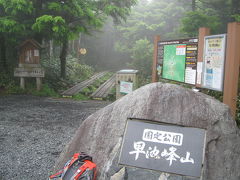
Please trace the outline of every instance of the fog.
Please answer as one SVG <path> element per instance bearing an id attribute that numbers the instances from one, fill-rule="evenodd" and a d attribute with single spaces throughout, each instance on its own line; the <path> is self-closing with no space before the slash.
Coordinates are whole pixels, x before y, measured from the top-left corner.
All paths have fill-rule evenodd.
<path id="1" fill-rule="evenodd" d="M 99 32 L 94 32 L 90 35 L 81 35 L 81 47 L 86 48 L 88 53 L 80 58 L 81 60 L 87 64 L 92 66 L 99 70 L 104 70 L 108 69 L 116 70 L 124 68 L 131 68 L 128 64 L 133 61 L 132 54 L 132 49 L 135 42 L 141 39 L 147 39 L 151 43 L 153 43 L 153 39 L 155 35 L 161 35 L 161 39 L 181 38 L 185 36 L 179 32 L 180 23 L 179 19 L 183 17 L 186 8 L 191 8 L 190 6 L 188 7 L 184 6 L 182 2 L 178 0 L 141 0 L 137 5 L 132 8 L 131 15 L 127 19 L 127 20 L 118 25 L 114 24 L 111 18 L 109 18 L 103 28 Z"/>

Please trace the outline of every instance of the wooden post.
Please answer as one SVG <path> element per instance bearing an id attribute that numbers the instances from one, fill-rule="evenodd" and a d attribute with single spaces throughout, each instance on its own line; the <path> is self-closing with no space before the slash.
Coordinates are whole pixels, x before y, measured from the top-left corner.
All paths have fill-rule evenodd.
<path id="1" fill-rule="evenodd" d="M 37 91 L 39 91 L 41 89 L 42 83 L 42 79 L 39 77 L 37 77 L 36 80 Z"/>
<path id="2" fill-rule="evenodd" d="M 238 88 L 239 71 L 240 59 L 240 49 L 239 51 L 240 43 L 240 23 L 234 22 L 228 24 L 227 45 L 226 54 L 225 73 L 224 84 L 224 88 L 223 103 L 227 104 L 230 107 L 232 115 L 235 117 L 236 111 L 236 107 Z"/>
<path id="3" fill-rule="evenodd" d="M 20 77 L 20 88 L 25 89 L 25 81 L 24 77 Z"/>
<path id="4" fill-rule="evenodd" d="M 198 63 L 202 63 L 203 61 L 204 44 L 204 37 L 210 35 L 210 29 L 205 27 L 200 27 L 202 28 L 199 28 L 198 44 L 198 56 L 197 61 Z M 202 72 L 197 72 L 197 78 L 196 87 L 201 87 L 201 84 Z"/>
<path id="5" fill-rule="evenodd" d="M 152 72 L 152 82 L 156 82 L 158 81 L 157 72 L 157 52 L 158 54 L 157 50 L 158 46 L 158 41 L 160 41 L 160 36 L 158 35 L 154 37 L 154 53 L 153 57 Z"/>

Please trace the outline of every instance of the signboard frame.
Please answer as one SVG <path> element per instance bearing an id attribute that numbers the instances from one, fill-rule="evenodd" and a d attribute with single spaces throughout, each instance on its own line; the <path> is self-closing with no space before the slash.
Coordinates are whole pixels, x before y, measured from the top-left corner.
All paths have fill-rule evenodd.
<path id="1" fill-rule="evenodd" d="M 144 169 L 170 173 L 182 176 L 202 178 L 203 166 L 205 157 L 206 137 L 206 129 L 199 128 L 193 127 L 187 127 L 179 125 L 154 121 L 143 119 L 132 118 L 128 118 L 126 123 L 125 128 L 121 149 L 119 160 L 119 164 L 124 166 L 140 168 Z M 174 143 L 153 141 L 153 139 L 144 139 L 149 137 L 144 135 L 145 131 L 153 128 L 160 133 L 171 133 L 172 135 L 182 135 L 182 141 L 180 140 Z M 191 160 L 188 158 L 193 156 L 195 163 L 191 163 L 196 167 L 191 167 L 190 161 L 186 163 L 181 160 L 185 157 L 185 150 L 187 144 L 187 149 L 190 148 L 190 152 L 186 152 L 186 159 Z M 141 151 L 137 156 L 136 149 L 136 143 L 141 143 L 145 143 L 142 151 L 146 149 L 145 154 Z M 170 157 L 166 158 L 165 154 L 173 154 L 175 153 L 182 154 L 183 157 L 176 157 L 171 163 Z M 159 158 L 157 156 L 153 157 L 150 156 L 151 154 L 150 150 L 159 150 L 158 154 Z M 177 167 L 177 163 L 178 161 L 185 165 L 185 167 Z M 201 143 L 196 142 L 194 139 L 200 137 Z M 154 148 L 150 149 L 149 145 L 155 143 L 156 143 Z M 195 148 L 200 148 L 196 153 L 191 151 Z M 190 137 L 183 137 L 189 134 L 190 132 Z M 140 142 L 138 141 L 138 138 L 142 138 Z M 166 169 L 166 166 L 169 167 L 170 170 Z M 174 150 L 170 153 L 171 148 Z M 192 143 L 187 142 L 190 140 Z M 155 135 L 151 137 L 155 137 L 156 133 Z M 189 155 L 187 159 L 187 154 Z M 197 132 L 193 134 L 193 132 Z M 134 131 L 131 130 L 134 129 Z"/>
<path id="2" fill-rule="evenodd" d="M 204 39 L 204 49 L 203 58 L 202 71 L 201 84 L 202 84 L 201 88 L 205 88 L 208 89 L 222 92 L 223 91 L 224 81 L 225 72 L 226 54 L 226 39 L 227 35 L 225 34 L 218 34 L 220 35 L 215 35 L 205 36 Z M 221 55 L 220 63 L 221 63 L 220 68 L 217 69 L 219 69 L 221 74 L 220 75 L 220 85 L 217 89 L 217 86 L 216 88 L 209 85 L 207 85 L 206 80 L 207 76 L 207 65 L 206 61 L 207 61 L 206 53 L 208 49 L 207 50 L 207 46 L 208 40 L 213 39 L 218 39 L 216 38 L 220 39 L 218 38 L 224 39 L 220 42 L 224 43 L 222 45 L 221 51 L 219 55 Z M 210 70 L 210 69 L 208 70 L 209 72 L 211 71 L 212 72 L 208 74 L 212 74 L 212 82 L 214 81 L 213 68 Z M 209 59 L 208 62 L 211 62 Z M 210 57 L 209 55 L 208 57 Z M 210 79 L 210 76 L 209 77 Z"/>
<path id="3" fill-rule="evenodd" d="M 182 39 L 165 41 L 158 41 L 157 46 L 157 61 L 156 68 L 158 76 L 162 79 L 164 79 L 178 82 L 187 84 L 193 86 L 195 86 L 197 81 L 197 68 L 198 44 L 198 38 L 190 38 L 186 39 Z M 162 75 L 162 74 L 164 67 L 164 62 L 163 64 L 164 58 L 164 46 L 167 45 L 182 45 L 180 44 L 185 44 L 186 46 L 185 60 L 184 79 L 183 81 L 179 81 L 171 79 L 164 78 Z M 195 56 L 192 56 L 194 60 L 195 57 L 195 69 L 194 69 L 191 67 L 187 67 L 187 58 L 190 56 L 187 56 L 187 46 L 188 46 L 191 45 L 196 46 L 196 52 Z M 194 79 L 195 83 L 191 83 L 189 82 L 193 80 L 190 78 L 187 80 L 191 80 L 187 82 L 186 75 L 187 74 L 186 71 L 191 69 L 195 71 Z"/>

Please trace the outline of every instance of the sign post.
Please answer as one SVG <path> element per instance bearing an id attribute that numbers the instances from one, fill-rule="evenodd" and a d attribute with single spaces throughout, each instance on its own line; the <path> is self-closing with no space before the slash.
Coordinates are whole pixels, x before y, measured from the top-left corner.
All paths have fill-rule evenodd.
<path id="1" fill-rule="evenodd" d="M 205 36 L 211 35 L 210 34 L 210 29 L 205 27 L 201 27 L 203 28 L 199 28 L 198 45 L 197 67 L 197 76 L 196 87 L 201 87 L 202 77 L 202 68 L 203 60 L 204 44 L 204 40 Z"/>
<path id="2" fill-rule="evenodd" d="M 223 103 L 227 104 L 230 107 L 233 117 L 235 117 L 236 111 L 236 107 L 238 91 L 239 68 L 240 64 L 240 49 L 239 51 L 240 43 L 240 23 L 235 22 L 233 23 L 229 23 L 228 26 L 227 46 L 226 53 L 226 62 L 225 69 L 224 88 Z"/>
<path id="3" fill-rule="evenodd" d="M 158 81 L 157 74 L 157 67 L 158 51 L 158 41 L 160 41 L 160 36 L 158 35 L 159 36 L 155 36 L 154 41 L 154 52 L 153 59 L 152 74 L 152 82 L 156 82 Z"/>

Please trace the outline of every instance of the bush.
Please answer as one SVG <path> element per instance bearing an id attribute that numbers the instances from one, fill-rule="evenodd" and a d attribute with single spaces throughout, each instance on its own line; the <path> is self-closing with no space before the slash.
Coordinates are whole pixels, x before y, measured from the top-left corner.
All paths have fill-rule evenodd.
<path id="1" fill-rule="evenodd" d="M 94 69 L 92 67 L 85 64 L 80 64 L 78 59 L 73 57 L 74 56 L 69 55 L 67 58 L 67 66 L 66 70 L 67 74 L 67 79 L 72 82 L 80 82 L 92 76 L 94 72 Z"/>
<path id="2" fill-rule="evenodd" d="M 72 97 L 72 98 L 76 100 L 89 100 L 89 97 L 84 95 L 80 93 L 75 95 Z"/>
<path id="3" fill-rule="evenodd" d="M 31 92 L 32 95 L 40 96 L 53 97 L 59 97 L 59 94 L 54 91 L 55 90 L 51 88 L 46 84 L 44 84 L 41 89 L 40 91 L 35 90 L 37 89 L 32 89 Z"/>
<path id="4" fill-rule="evenodd" d="M 54 58 L 54 57 L 50 59 L 48 58 L 42 59 L 42 66 L 44 67 L 45 71 L 45 77 L 44 79 L 47 84 L 56 91 L 63 90 L 70 86 L 72 84 L 77 83 L 75 82 L 80 82 L 88 78 L 93 75 L 94 72 L 92 67 L 89 66 L 84 64 L 80 64 L 78 59 L 70 55 L 67 57 L 66 72 L 66 80 L 64 80 L 60 78 L 60 62 L 59 58 Z"/>

